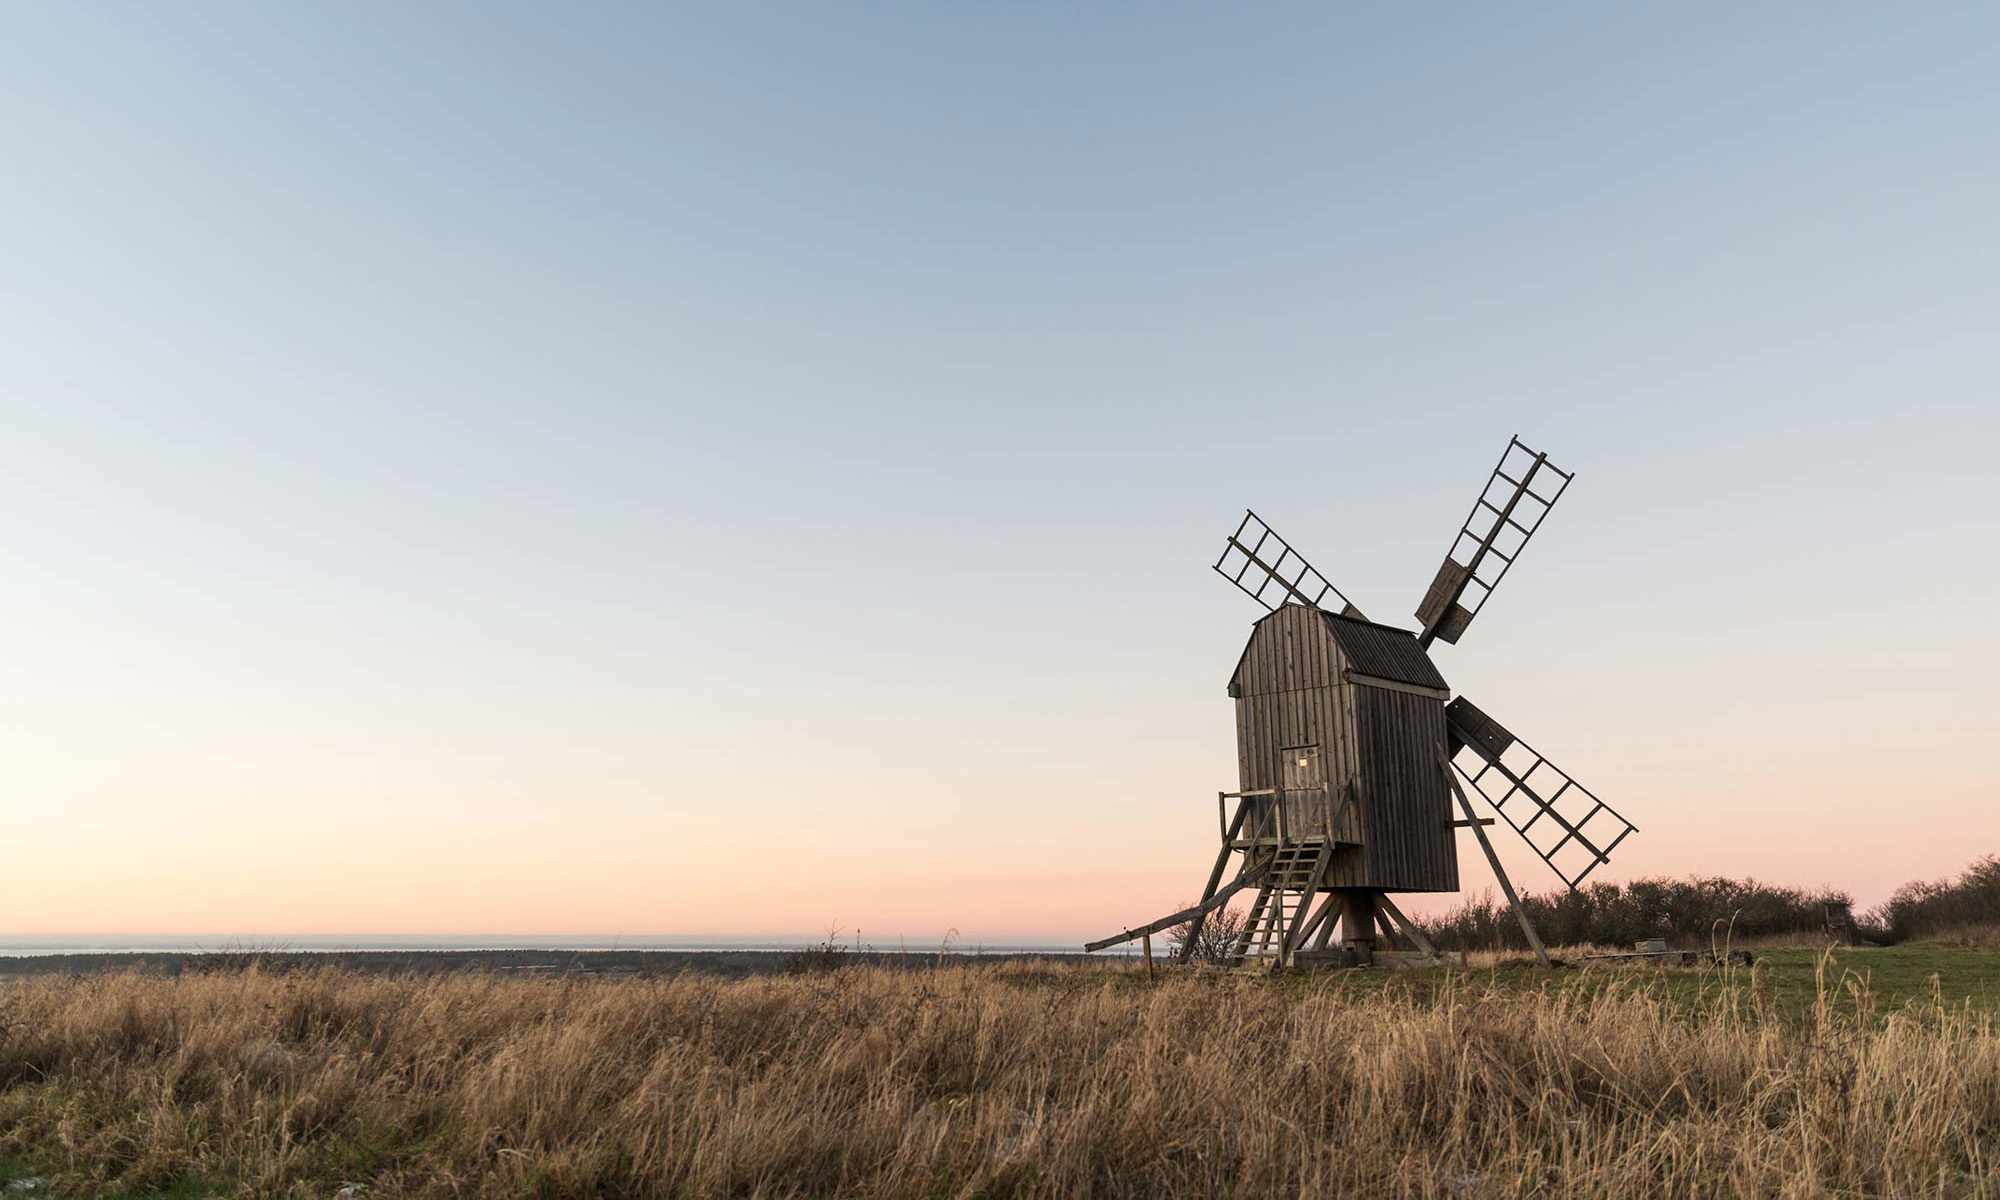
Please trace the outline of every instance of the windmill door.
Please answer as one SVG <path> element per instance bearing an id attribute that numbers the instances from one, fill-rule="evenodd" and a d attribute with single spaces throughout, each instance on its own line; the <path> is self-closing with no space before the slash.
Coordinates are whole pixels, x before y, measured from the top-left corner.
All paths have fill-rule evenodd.
<path id="1" fill-rule="evenodd" d="M 1284 807 L 1284 826 L 1287 837 L 1295 837 L 1323 833 L 1324 819 L 1322 815 L 1325 778 L 1323 772 L 1320 748 L 1314 745 L 1281 749 L 1279 774 L 1280 800 Z"/>

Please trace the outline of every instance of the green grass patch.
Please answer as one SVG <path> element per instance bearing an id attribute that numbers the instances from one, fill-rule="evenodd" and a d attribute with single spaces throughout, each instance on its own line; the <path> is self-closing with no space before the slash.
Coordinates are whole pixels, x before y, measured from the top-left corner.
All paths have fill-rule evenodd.
<path id="1" fill-rule="evenodd" d="M 1720 993 L 1736 992 L 1744 1003 L 1761 1004 L 1782 1017 L 1806 1019 L 1822 1002 L 1850 1014 L 1861 1008 L 1880 1018 L 1914 1004 L 2000 1013 L 2000 951 L 1935 942 L 1916 942 L 1890 947 L 1846 947 L 1831 951 L 1791 947 L 1754 950 L 1754 966 L 1666 966 L 1642 963 L 1589 963 L 1579 959 L 1555 971 L 1527 965 L 1462 969 L 1350 970 L 1275 976 L 1273 984 L 1289 989 L 1342 989 L 1361 995 L 1380 993 L 1432 1002 L 1469 986 L 1592 996 L 1614 989 L 1640 990 L 1679 1001 L 1691 1012 Z M 1028 986 L 1078 987 L 1075 976 L 1054 972 L 1046 976 L 1023 975 Z M 1144 972 L 1135 970 L 1117 981 L 1126 986 L 1145 987 Z M 1218 986 L 1228 986 L 1241 977 L 1217 974 Z"/>

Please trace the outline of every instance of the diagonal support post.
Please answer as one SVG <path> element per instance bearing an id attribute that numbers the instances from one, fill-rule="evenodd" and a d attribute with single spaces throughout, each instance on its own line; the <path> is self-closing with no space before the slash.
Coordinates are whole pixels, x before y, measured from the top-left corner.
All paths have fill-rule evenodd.
<path id="1" fill-rule="evenodd" d="M 1247 799 L 1240 799 L 1235 814 L 1222 833 L 1221 846 L 1214 865 L 1197 906 L 1199 910 L 1192 917 L 1193 924 L 1178 957 L 1184 961 L 1192 957 L 1209 910 L 1205 907 L 1215 894 L 1233 849 L 1232 844 L 1244 821 L 1249 803 Z"/>
<path id="2" fill-rule="evenodd" d="M 1327 891 L 1317 909 L 1305 923 L 1300 930 L 1294 952 L 1305 947 L 1308 942 L 1316 939 L 1317 935 L 1327 929 L 1330 918 L 1338 912 L 1339 906 L 1337 893 Z"/>
<path id="3" fill-rule="evenodd" d="M 1470 827 L 1473 831 L 1501 887 L 1528 942 L 1541 966 L 1548 967 L 1552 964 L 1492 846 L 1452 768 L 1449 755 L 1440 744 L 1436 750 L 1446 781 L 1457 800 Z"/>
<path id="4" fill-rule="evenodd" d="M 1236 892 L 1249 885 L 1261 881 L 1270 869 L 1269 861 L 1248 866 L 1226 885 L 1222 887 L 1201 904 L 1184 909 L 1141 927 L 1126 930 L 1120 934 L 1085 944 L 1085 952 L 1091 952 L 1159 932 L 1192 917 L 1202 915 L 1227 902 Z"/>
<path id="5" fill-rule="evenodd" d="M 1433 958 L 1440 958 L 1439 952 L 1417 925 L 1404 915 L 1398 907 L 1384 894 L 1378 893 L 1377 900 L 1380 910 L 1411 944 L 1423 953 Z"/>
<path id="6" fill-rule="evenodd" d="M 1280 955 L 1281 965 L 1289 967 L 1305 933 L 1308 923 L 1307 919 L 1312 901 L 1318 894 L 1329 870 L 1335 846 L 1329 830 L 1329 835 L 1318 856 L 1298 910 L 1281 944 Z"/>
<path id="7" fill-rule="evenodd" d="M 1327 949 L 1341 917 L 1343 906 L 1342 898 L 1338 892 L 1329 892 L 1326 902 L 1322 907 L 1317 929 L 1312 938 L 1312 949 L 1317 950 Z"/>

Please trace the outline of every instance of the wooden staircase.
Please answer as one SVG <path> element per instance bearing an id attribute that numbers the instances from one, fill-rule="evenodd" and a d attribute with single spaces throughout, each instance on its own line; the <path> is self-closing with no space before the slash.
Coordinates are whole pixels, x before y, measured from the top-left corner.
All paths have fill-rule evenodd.
<path id="1" fill-rule="evenodd" d="M 1323 837 L 1282 843 L 1271 850 L 1272 863 L 1245 923 L 1244 930 L 1229 966 L 1234 973 L 1261 974 L 1285 966 L 1286 936 L 1294 928 L 1304 909 L 1313 902 L 1330 848 Z"/>

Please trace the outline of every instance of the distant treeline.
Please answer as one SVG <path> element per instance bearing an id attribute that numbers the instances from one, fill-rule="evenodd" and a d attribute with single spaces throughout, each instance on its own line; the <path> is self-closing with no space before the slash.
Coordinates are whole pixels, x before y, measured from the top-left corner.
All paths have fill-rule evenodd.
<path id="1" fill-rule="evenodd" d="M 1956 881 L 1911 882 L 1898 889 L 1889 901 L 1870 914 L 1870 924 L 1879 927 L 1880 940 L 1895 941 L 1931 936 L 1970 926 L 2000 924 L 2000 856 L 1988 855 L 1971 865 Z"/>
<path id="2" fill-rule="evenodd" d="M 1763 938 L 1824 932 L 1829 903 L 1852 908 L 1852 895 L 1839 889 L 1789 887 L 1718 877 L 1644 878 L 1623 884 L 1594 882 L 1572 892 L 1525 894 L 1522 901 L 1541 938 L 1550 945 L 1623 945 L 1659 935 L 1687 946 L 1725 937 Z M 1975 863 L 1956 881 L 1914 882 L 1900 887 L 1886 904 L 1853 918 L 1862 938 L 1883 944 L 1944 933 L 1958 927 L 2000 924 L 2000 856 L 1988 856 Z M 1503 899 L 1488 894 L 1418 922 L 1443 949 L 1525 949 L 1525 939 Z"/>

